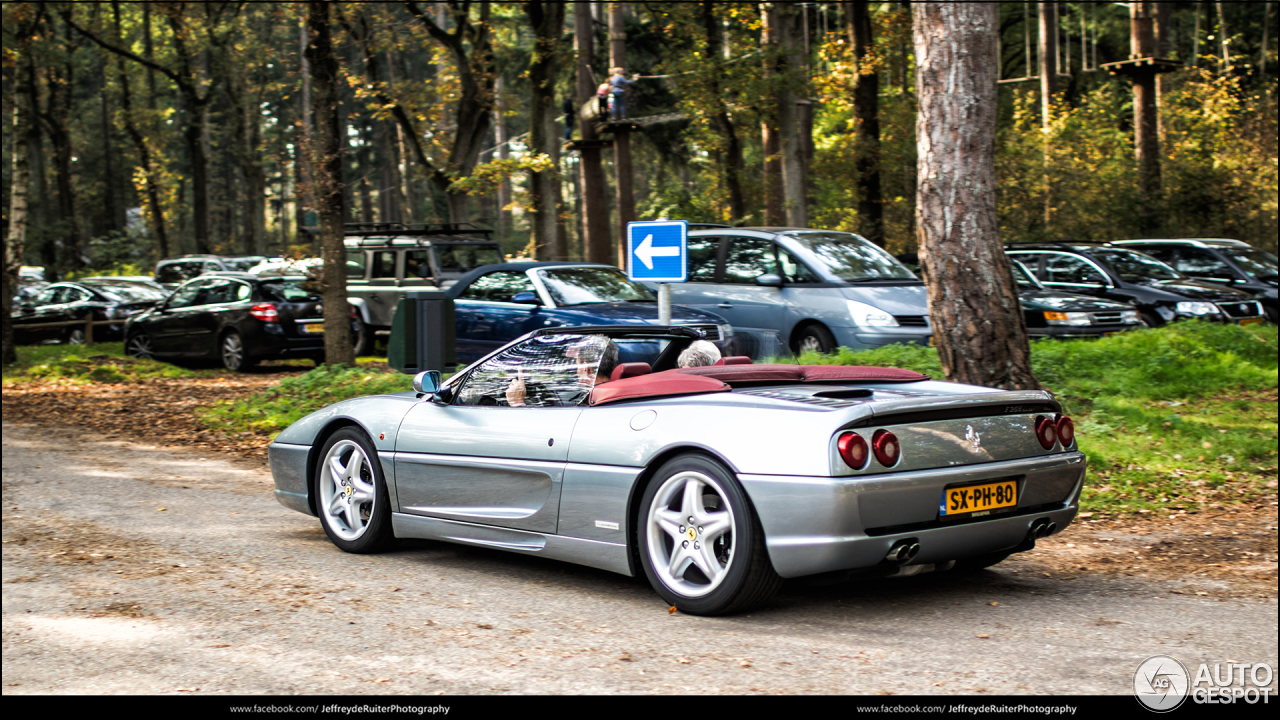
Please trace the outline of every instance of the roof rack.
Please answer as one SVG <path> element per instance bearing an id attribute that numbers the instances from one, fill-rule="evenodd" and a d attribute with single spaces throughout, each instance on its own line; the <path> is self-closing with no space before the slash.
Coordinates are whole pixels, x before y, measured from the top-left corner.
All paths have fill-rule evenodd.
<path id="1" fill-rule="evenodd" d="M 464 235 L 479 234 L 487 237 L 492 234 L 492 230 L 478 227 L 469 222 L 451 223 L 411 223 L 388 222 L 384 223 L 344 223 L 343 237 L 364 237 L 392 235 L 410 237 L 417 237 L 433 235 Z M 311 234 L 319 234 L 320 228 L 316 226 L 303 226 L 299 231 Z"/>

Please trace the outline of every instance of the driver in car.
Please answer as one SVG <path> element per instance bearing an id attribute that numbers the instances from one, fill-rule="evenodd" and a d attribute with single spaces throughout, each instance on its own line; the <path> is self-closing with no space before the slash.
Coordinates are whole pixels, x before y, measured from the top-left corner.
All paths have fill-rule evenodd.
<path id="1" fill-rule="evenodd" d="M 565 350 L 566 357 L 576 360 L 576 384 L 551 390 L 555 398 L 529 398 L 527 385 L 521 371 L 517 371 L 517 377 L 510 382 L 505 393 L 506 404 L 511 407 L 549 405 L 574 406 L 582 403 L 595 385 L 608 381 L 619 360 L 618 347 L 608 338 L 601 335 L 591 335 Z"/>

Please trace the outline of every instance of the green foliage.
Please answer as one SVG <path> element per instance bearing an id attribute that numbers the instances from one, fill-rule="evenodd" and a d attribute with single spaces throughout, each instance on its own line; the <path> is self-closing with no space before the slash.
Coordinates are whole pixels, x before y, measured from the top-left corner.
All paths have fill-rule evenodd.
<path id="1" fill-rule="evenodd" d="M 1218 504 L 1253 501 L 1275 493 L 1277 420 L 1276 407 L 1278 332 L 1275 326 L 1244 327 L 1187 320 L 1157 329 L 1136 331 L 1097 340 L 1069 341 L 1042 340 L 1032 344 L 1032 366 L 1038 380 L 1055 395 L 1075 421 L 1079 446 L 1088 457 L 1090 477 L 1082 498 L 1085 511 L 1122 512 L 1193 511 Z M 857 353 L 844 348 L 831 355 L 804 354 L 799 363 L 905 367 L 942 379 L 936 350 L 916 345 L 893 345 Z"/>
<path id="2" fill-rule="evenodd" d="M 208 426 L 233 433 L 250 432 L 274 435 L 308 414 L 338 401 L 361 396 L 410 391 L 412 387 L 410 376 L 383 369 L 334 365 L 322 365 L 307 373 L 287 378 L 272 388 L 243 399 L 221 402 L 197 410 L 196 415 Z"/>
<path id="3" fill-rule="evenodd" d="M 110 343 L 97 343 L 91 346 L 75 345 L 16 346 L 17 361 L 3 370 L 4 383 L 39 381 L 67 382 L 73 384 L 139 382 L 155 378 L 189 378 L 211 376 L 213 372 L 192 370 L 158 361 L 140 359 L 124 356 L 122 342 Z"/>

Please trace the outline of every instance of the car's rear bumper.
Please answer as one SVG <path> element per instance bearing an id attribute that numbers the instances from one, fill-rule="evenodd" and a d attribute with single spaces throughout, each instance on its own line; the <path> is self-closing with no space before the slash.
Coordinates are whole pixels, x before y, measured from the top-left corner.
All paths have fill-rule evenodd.
<path id="1" fill-rule="evenodd" d="M 776 571 L 784 578 L 879 566 L 896 542 L 910 538 L 919 543 L 921 549 L 909 565 L 932 564 L 1010 550 L 1022 544 L 1036 522 L 1046 518 L 1062 530 L 1078 512 L 1078 498 L 1085 474 L 1085 458 L 1081 452 L 1069 452 L 1046 457 L 853 478 L 738 475 L 760 517 L 770 557 Z M 1018 507 L 1003 514 L 947 521 L 939 520 L 939 504 L 946 486 L 1017 477 L 1020 483 Z"/>

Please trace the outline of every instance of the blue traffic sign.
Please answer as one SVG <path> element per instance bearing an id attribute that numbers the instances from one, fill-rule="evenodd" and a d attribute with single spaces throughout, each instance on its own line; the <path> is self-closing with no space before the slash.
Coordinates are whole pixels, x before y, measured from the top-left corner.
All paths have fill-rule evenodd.
<path id="1" fill-rule="evenodd" d="M 649 221 L 628 223 L 627 245 L 628 251 L 627 265 L 629 278 L 637 281 L 660 282 L 684 282 L 687 277 L 687 221 Z"/>

